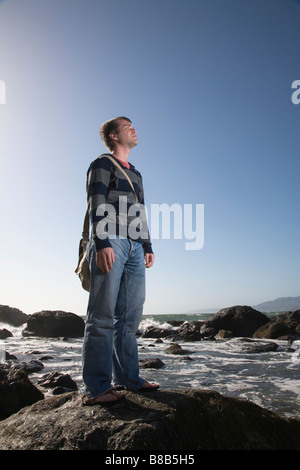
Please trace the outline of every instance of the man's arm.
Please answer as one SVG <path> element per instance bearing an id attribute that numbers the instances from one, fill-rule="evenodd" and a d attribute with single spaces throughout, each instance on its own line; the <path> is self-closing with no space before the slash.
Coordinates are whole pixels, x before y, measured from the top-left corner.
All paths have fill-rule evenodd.
<path id="1" fill-rule="evenodd" d="M 143 182 L 141 174 L 137 170 L 136 173 L 138 178 L 139 196 L 140 202 L 143 208 L 143 214 L 142 221 L 143 225 L 142 232 L 143 245 L 145 256 L 145 264 L 146 268 L 153 266 L 154 261 L 155 257 L 153 253 L 151 240 L 149 232 L 148 224 L 146 215 L 145 210 L 145 202 L 144 197 Z"/>
<path id="2" fill-rule="evenodd" d="M 92 237 L 96 245 L 96 251 L 106 248 L 111 247 L 111 245 L 106 232 L 97 234 L 97 228 L 99 223 L 104 217 L 104 215 L 97 214 L 98 207 L 104 205 L 106 202 L 111 174 L 111 170 L 113 163 L 107 158 L 103 157 L 101 158 L 97 158 L 90 166 L 87 177 L 87 198 L 89 205 L 89 213 L 91 225 Z"/>

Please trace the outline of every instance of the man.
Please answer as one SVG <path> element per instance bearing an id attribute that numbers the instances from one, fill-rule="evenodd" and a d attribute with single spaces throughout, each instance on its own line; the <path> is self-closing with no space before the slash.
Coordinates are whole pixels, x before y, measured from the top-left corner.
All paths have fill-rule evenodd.
<path id="1" fill-rule="evenodd" d="M 148 382 L 139 376 L 138 351 L 136 337 L 136 331 L 141 320 L 145 294 L 145 268 L 151 267 L 154 262 L 154 256 L 148 231 L 143 218 L 133 217 L 133 209 L 140 209 L 144 207 L 144 199 L 142 178 L 139 172 L 128 161 L 130 150 L 138 144 L 136 131 L 128 118 L 122 116 L 106 122 L 100 127 L 100 134 L 104 143 L 111 153 L 100 156 L 90 165 L 87 176 L 87 194 L 92 232 L 87 251 L 91 274 L 90 289 L 83 348 L 83 377 L 85 388 L 84 402 L 88 404 L 115 402 L 124 397 L 118 389 L 124 388 L 135 391 L 149 391 L 158 389 L 158 384 Z"/>

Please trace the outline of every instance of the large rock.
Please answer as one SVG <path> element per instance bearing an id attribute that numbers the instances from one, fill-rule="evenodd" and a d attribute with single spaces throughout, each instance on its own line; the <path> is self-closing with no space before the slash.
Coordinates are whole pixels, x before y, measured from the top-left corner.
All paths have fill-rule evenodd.
<path id="1" fill-rule="evenodd" d="M 152 326 L 148 326 L 145 330 L 142 335 L 143 338 L 161 338 L 171 336 L 175 333 L 174 332 L 172 329 L 162 328 Z"/>
<path id="2" fill-rule="evenodd" d="M 175 325 L 176 322 L 168 321 L 169 324 L 173 323 L 173 326 L 178 326 L 175 328 L 162 328 L 151 326 L 147 327 L 142 335 L 143 338 L 167 338 L 171 340 L 178 341 L 200 341 L 204 336 L 200 333 L 200 329 L 203 322 L 201 321 L 185 322 L 181 322 Z"/>
<path id="3" fill-rule="evenodd" d="M 300 310 L 297 310 L 293 312 L 288 312 L 281 314 L 276 315 L 268 324 L 262 326 L 252 335 L 256 338 L 265 338 L 276 339 L 287 336 L 291 338 L 291 339 L 300 337 Z"/>
<path id="4" fill-rule="evenodd" d="M 202 326 L 204 322 L 200 321 L 195 321 L 191 322 L 186 322 L 181 325 L 177 330 L 174 339 L 178 340 L 182 340 L 187 342 L 194 341 L 199 341 L 203 339 L 203 335 L 200 331 Z"/>
<path id="5" fill-rule="evenodd" d="M 7 365 L 0 365 L 0 419 L 4 419 L 15 413 L 24 407 L 32 404 L 44 398 L 43 393 L 33 385 L 24 371 L 16 367 Z"/>
<path id="6" fill-rule="evenodd" d="M 55 371 L 44 375 L 38 380 L 38 384 L 43 387 L 53 389 L 53 393 L 57 395 L 61 393 L 77 390 L 77 385 L 75 381 L 71 378 L 69 374 L 63 374 L 59 372 Z"/>
<path id="7" fill-rule="evenodd" d="M 214 391 L 193 390 L 175 391 L 166 391 L 150 392 L 143 394 L 125 392 L 126 399 L 109 406 L 82 406 L 79 394 L 74 392 L 43 400 L 18 412 L 0 423 L 0 449 L 5 450 L 165 450 L 300 450 L 300 421 L 281 417 L 250 402 L 225 397 Z"/>
<path id="8" fill-rule="evenodd" d="M 159 369 L 165 366 L 162 360 L 158 358 L 147 358 L 145 359 L 140 359 L 139 362 L 139 367 L 143 369 L 151 368 L 152 369 Z"/>
<path id="9" fill-rule="evenodd" d="M 180 355 L 184 355 L 190 353 L 190 351 L 186 350 L 183 349 L 180 345 L 176 343 L 170 346 L 166 349 L 166 352 L 169 354 Z"/>
<path id="10" fill-rule="evenodd" d="M 76 314 L 68 312 L 58 311 L 41 311 L 30 316 L 26 328 L 22 331 L 23 336 L 58 337 L 82 337 L 84 333 L 84 320 Z"/>
<path id="11" fill-rule="evenodd" d="M 4 328 L 5 329 L 0 329 L 0 340 L 7 339 L 5 338 L 11 337 L 13 336 L 11 332 L 8 330 Z"/>
<path id="12" fill-rule="evenodd" d="M 232 307 L 224 308 L 205 321 L 200 330 L 203 335 L 208 336 L 214 336 L 221 330 L 226 330 L 231 332 L 232 336 L 250 337 L 262 326 L 269 322 L 270 320 L 267 316 L 249 306 L 234 306 Z"/>
<path id="13" fill-rule="evenodd" d="M 6 305 L 0 305 L 0 322 L 7 323 L 13 326 L 17 327 L 27 322 L 30 317 L 30 316 L 24 313 L 20 310 L 16 308 L 10 307 Z"/>

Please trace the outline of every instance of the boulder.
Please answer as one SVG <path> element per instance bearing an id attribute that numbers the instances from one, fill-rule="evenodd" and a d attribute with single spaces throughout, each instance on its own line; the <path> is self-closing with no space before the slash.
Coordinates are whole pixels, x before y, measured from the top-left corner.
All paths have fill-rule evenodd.
<path id="1" fill-rule="evenodd" d="M 5 329 L 0 329 L 0 340 L 4 339 L 8 337 L 13 337 L 13 334 L 8 330 L 4 328 Z"/>
<path id="2" fill-rule="evenodd" d="M 180 355 L 184 355 L 190 352 L 188 351 L 183 349 L 180 345 L 176 343 L 168 347 L 166 351 L 169 354 Z"/>
<path id="3" fill-rule="evenodd" d="M 22 335 L 26 337 L 30 336 L 49 337 L 61 337 L 65 336 L 70 337 L 82 337 L 84 333 L 84 326 L 85 324 L 83 319 L 77 315 L 73 313 L 61 311 L 49 311 L 45 311 L 37 312 L 30 316 L 25 329 L 23 330 Z"/>
<path id="4" fill-rule="evenodd" d="M 191 322 L 186 322 L 184 323 L 177 329 L 176 334 L 176 340 L 180 340 L 188 342 L 189 341 L 200 341 L 203 339 L 203 335 L 200 331 L 201 327 L 202 326 L 204 322 L 200 321 L 193 321 Z"/>
<path id="5" fill-rule="evenodd" d="M 44 398 L 43 393 L 38 388 L 33 385 L 24 371 L 6 364 L 0 366 L 0 394 L 1 398 L 0 403 L 0 419 L 4 419 L 17 412 L 24 407 L 32 404 Z"/>
<path id="6" fill-rule="evenodd" d="M 162 328 L 152 326 L 148 326 L 150 327 L 147 327 L 141 336 L 144 338 L 159 338 L 171 336 L 175 333 L 174 332 L 172 329 Z"/>
<path id="7" fill-rule="evenodd" d="M 43 375 L 38 381 L 38 385 L 55 390 L 55 394 L 78 390 L 77 389 L 77 385 L 75 381 L 71 378 L 69 374 L 63 374 L 56 371 Z M 58 391 L 59 389 L 59 393 L 57 393 Z"/>
<path id="8" fill-rule="evenodd" d="M 36 372 L 40 372 L 44 367 L 43 363 L 37 360 L 32 360 L 28 361 L 23 361 L 15 363 L 13 367 L 17 370 L 17 369 L 22 371 L 26 373 L 28 375 Z"/>
<path id="9" fill-rule="evenodd" d="M 232 332 L 232 336 L 250 337 L 262 326 L 268 323 L 270 320 L 267 316 L 249 306 L 234 306 L 232 307 L 224 308 L 206 320 L 200 329 L 200 332 L 205 336 L 217 335 L 220 330 L 226 330 Z"/>
<path id="10" fill-rule="evenodd" d="M 27 322 L 30 317 L 30 316 L 24 313 L 20 310 L 19 309 L 10 307 L 6 305 L 0 305 L 0 322 L 9 324 L 16 327 L 20 326 L 25 323 Z"/>
<path id="11" fill-rule="evenodd" d="M 0 449 L 5 450 L 107 450 L 111 451 L 140 450 L 184 451 L 197 450 L 300 450 L 300 421 L 293 419 L 280 417 L 276 414 L 248 401 L 235 398 L 225 397 L 214 391 L 189 389 L 180 391 L 169 390 L 143 393 L 124 392 L 125 399 L 109 406 L 84 406 L 77 391 L 45 399 L 21 410 L 0 423 Z M 99 454 L 100 460 L 104 454 Z"/>
<path id="12" fill-rule="evenodd" d="M 268 342 L 270 343 L 257 343 L 253 345 L 242 348 L 242 352 L 244 353 L 251 354 L 263 353 L 270 352 L 276 352 L 279 347 L 279 345 L 273 342 Z"/>
<path id="13" fill-rule="evenodd" d="M 285 336 L 296 339 L 300 337 L 300 310 L 297 310 L 293 312 L 288 312 L 276 315 L 270 322 L 262 326 L 254 333 L 253 337 L 257 338 L 261 338 L 278 339 Z"/>
<path id="14" fill-rule="evenodd" d="M 17 358 L 15 355 L 11 354 L 7 351 L 6 350 L 5 359 L 6 361 L 10 361 L 10 360 L 14 361 L 18 359 Z"/>
<path id="15" fill-rule="evenodd" d="M 140 359 L 139 362 L 139 367 L 143 369 L 147 368 L 151 368 L 158 369 L 162 368 L 164 365 L 163 361 L 162 361 L 158 358 L 148 358 L 146 359 Z"/>

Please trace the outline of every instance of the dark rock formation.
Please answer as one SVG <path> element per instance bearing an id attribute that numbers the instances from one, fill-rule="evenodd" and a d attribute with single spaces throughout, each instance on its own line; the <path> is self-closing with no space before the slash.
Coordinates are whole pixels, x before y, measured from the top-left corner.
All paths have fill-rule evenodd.
<path id="1" fill-rule="evenodd" d="M 139 360 L 139 367 L 143 369 L 144 368 L 150 368 L 159 369 L 163 367 L 164 365 L 163 361 L 162 361 L 158 358 L 146 358 L 148 359 L 143 359 Z"/>
<path id="2" fill-rule="evenodd" d="M 0 340 L 4 339 L 8 337 L 12 337 L 13 335 L 10 331 L 4 328 L 5 329 L 0 329 Z"/>
<path id="3" fill-rule="evenodd" d="M 267 343 L 258 343 L 252 344 L 249 348 L 249 346 L 242 348 L 242 352 L 257 354 L 258 353 L 273 352 L 277 351 L 278 347 L 279 347 L 278 344 L 271 342 Z"/>
<path id="4" fill-rule="evenodd" d="M 30 316 L 24 313 L 20 310 L 19 309 L 10 307 L 6 305 L 0 305 L 0 322 L 6 323 L 17 327 L 27 322 L 30 317 Z"/>
<path id="5" fill-rule="evenodd" d="M 291 339 L 295 339 L 300 337 L 300 310 L 297 310 L 293 312 L 288 312 L 281 314 L 276 315 L 270 322 L 262 326 L 254 333 L 253 337 L 258 338 L 263 338 L 278 339 L 282 337 L 290 337 Z"/>
<path id="6" fill-rule="evenodd" d="M 214 391 L 193 390 L 175 391 L 168 391 L 148 392 L 147 394 L 124 392 L 126 399 L 109 406 L 84 406 L 78 393 L 74 392 L 43 400 L 23 409 L 0 423 L 0 449 L 5 450 L 165 450 L 196 450 L 300 450 L 300 421 L 283 418 L 248 401 L 225 397 Z"/>
<path id="7" fill-rule="evenodd" d="M 27 327 L 23 330 L 22 334 L 26 337 L 30 336 L 49 337 L 61 337 L 65 336 L 70 337 L 82 337 L 84 333 L 84 323 L 83 319 L 74 313 L 59 311 L 43 311 L 32 314 L 27 323 Z"/>
<path id="8" fill-rule="evenodd" d="M 180 345 L 176 343 L 168 347 L 166 351 L 167 353 L 177 355 L 184 355 L 188 353 L 190 353 L 190 351 L 184 350 Z"/>
<path id="9" fill-rule="evenodd" d="M 69 374 L 63 374 L 55 371 L 44 375 L 38 380 L 38 385 L 47 388 L 53 389 L 53 394 L 57 395 L 63 393 L 77 390 L 77 385 L 75 381 L 71 378 Z"/>
<path id="10" fill-rule="evenodd" d="M 269 322 L 270 320 L 267 316 L 249 306 L 234 306 L 222 309 L 207 320 L 205 321 L 200 330 L 201 333 L 206 336 L 215 336 L 221 330 L 226 330 L 232 332 L 232 336 L 250 337 L 262 326 Z"/>
<path id="11" fill-rule="evenodd" d="M 0 419 L 4 419 L 15 413 L 24 407 L 32 404 L 44 398 L 44 394 L 33 385 L 24 371 L 18 368 L 5 365 L 0 365 Z"/>
<path id="12" fill-rule="evenodd" d="M 44 367 L 43 363 L 37 360 L 31 360 L 29 361 L 23 361 L 14 363 L 13 368 L 17 370 L 20 370 L 26 373 L 27 375 L 36 372 L 40 372 Z"/>
<path id="13" fill-rule="evenodd" d="M 146 328 L 144 332 L 141 336 L 144 338 L 161 338 L 165 337 L 172 336 L 174 333 L 172 329 L 161 328 L 150 326 Z"/>
<path id="14" fill-rule="evenodd" d="M 203 335 L 200 331 L 202 326 L 205 323 L 201 321 L 194 321 L 190 322 L 186 322 L 181 325 L 176 331 L 174 338 L 176 341 L 180 340 L 188 342 L 191 341 L 199 341 L 203 339 Z"/>

